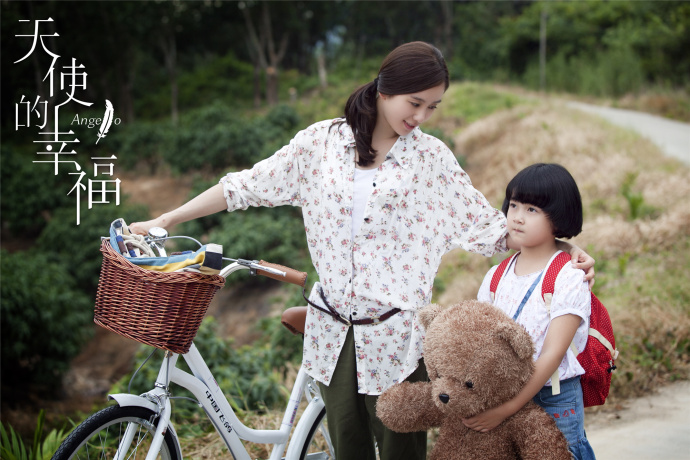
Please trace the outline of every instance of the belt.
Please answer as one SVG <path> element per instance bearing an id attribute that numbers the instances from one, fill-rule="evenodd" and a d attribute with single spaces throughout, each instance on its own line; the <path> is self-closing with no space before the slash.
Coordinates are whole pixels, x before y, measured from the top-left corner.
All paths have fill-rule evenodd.
<path id="1" fill-rule="evenodd" d="M 340 322 L 348 326 L 355 325 L 364 325 L 377 324 L 388 319 L 402 310 L 399 308 L 394 308 L 385 313 L 377 318 L 349 319 L 340 315 L 327 301 L 320 285 L 318 291 L 318 292 L 327 309 L 322 308 L 309 300 L 303 292 L 303 295 L 306 301 L 313 307 L 331 316 Z"/>

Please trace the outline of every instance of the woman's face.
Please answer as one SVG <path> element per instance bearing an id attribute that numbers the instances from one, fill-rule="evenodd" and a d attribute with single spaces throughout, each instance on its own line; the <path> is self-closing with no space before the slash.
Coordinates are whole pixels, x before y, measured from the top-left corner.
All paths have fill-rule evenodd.
<path id="1" fill-rule="evenodd" d="M 438 86 L 416 93 L 400 95 L 390 95 L 380 94 L 377 102 L 378 116 L 376 129 L 382 129 L 384 134 L 391 137 L 404 136 L 430 118 L 440 102 L 445 91 L 445 84 L 439 84 Z"/>

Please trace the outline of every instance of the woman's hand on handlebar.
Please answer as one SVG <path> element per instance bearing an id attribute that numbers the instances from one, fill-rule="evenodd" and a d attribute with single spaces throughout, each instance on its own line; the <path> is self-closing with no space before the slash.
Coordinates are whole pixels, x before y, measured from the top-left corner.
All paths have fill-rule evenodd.
<path id="1" fill-rule="evenodd" d="M 153 219 L 148 221 L 140 222 L 135 222 L 128 225 L 130 232 L 134 234 L 144 235 L 144 236 L 148 235 L 150 228 L 155 227 L 163 227 L 159 221 L 160 221 L 159 217 L 158 219 Z"/>

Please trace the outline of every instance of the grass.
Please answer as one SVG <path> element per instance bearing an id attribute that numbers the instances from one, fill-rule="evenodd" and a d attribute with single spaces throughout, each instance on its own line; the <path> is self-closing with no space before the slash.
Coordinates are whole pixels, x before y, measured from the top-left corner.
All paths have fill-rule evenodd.
<path id="1" fill-rule="evenodd" d="M 608 406 L 622 399 L 643 395 L 666 382 L 690 378 L 690 290 L 687 286 L 687 275 L 690 271 L 690 212 L 686 203 L 690 192 L 690 170 L 676 161 L 665 159 L 653 144 L 628 131 L 595 119 L 524 91 L 490 85 L 453 82 L 429 127 L 453 137 L 456 153 L 466 155 L 466 168 L 476 188 L 483 192 L 494 206 L 500 206 L 505 185 L 519 169 L 537 161 L 557 162 L 569 169 L 579 184 L 585 207 L 585 228 L 574 241 L 597 259 L 595 292 L 610 311 L 620 353 Z M 501 256 L 489 259 L 462 251 L 454 251 L 446 256 L 436 279 L 434 301 L 446 305 L 475 296 L 485 273 Z M 317 90 L 294 103 L 304 124 L 339 115 L 354 84 Z M 227 457 L 227 451 L 215 432 L 181 440 L 187 458 L 204 459 Z M 282 415 L 275 410 L 262 414 L 247 412 L 243 420 L 256 429 L 269 429 L 278 427 Z M 251 445 L 249 449 L 252 458 L 268 458 L 265 446 Z M 428 433 L 431 446 L 435 435 L 433 430 Z"/>
<path id="2" fill-rule="evenodd" d="M 513 85 L 494 85 L 493 87 L 510 94 L 519 95 L 524 98 L 541 98 L 545 97 L 579 101 L 592 104 L 617 108 L 640 111 L 670 119 L 685 122 L 690 122 L 690 87 L 683 87 L 673 88 L 662 85 L 648 86 L 634 93 L 627 93 L 620 97 L 597 97 L 589 95 L 567 93 L 556 91 L 549 91 L 545 94 L 540 92 Z"/>
<path id="3" fill-rule="evenodd" d="M 611 101 L 611 105 L 615 107 L 634 110 L 639 110 L 654 114 L 668 118 L 686 122 L 690 122 L 690 92 L 686 89 L 670 89 L 661 87 L 659 88 L 651 88 L 643 91 L 638 94 L 632 94 L 626 95 L 621 98 Z"/>
<path id="4" fill-rule="evenodd" d="M 690 193 L 690 170 L 675 161 L 665 159 L 653 144 L 628 131 L 554 104 L 476 83 L 453 83 L 431 126 L 453 136 L 459 153 L 467 155 L 467 169 L 475 185 L 496 207 L 500 204 L 505 184 L 520 168 L 537 161 L 558 162 L 567 167 L 578 181 L 583 196 L 586 223 L 583 233 L 574 242 L 589 251 L 597 259 L 595 292 L 610 311 L 620 353 L 609 399 L 604 408 L 613 407 L 621 400 L 642 395 L 667 382 L 690 378 L 690 289 L 685 285 L 690 268 L 690 213 L 687 209 L 687 197 Z M 475 296 L 485 272 L 502 257 L 488 258 L 455 250 L 446 256 L 436 279 L 434 300 L 444 305 Z M 271 412 L 253 422 L 279 421 L 280 414 Z M 269 456 L 258 446 L 250 446 L 260 459 Z M 429 447 L 433 445 L 437 431 L 429 430 Z M 199 449 L 199 458 L 214 458 Z"/>
<path id="5" fill-rule="evenodd" d="M 595 285 L 597 295 L 606 300 L 616 328 L 617 345 L 622 354 L 618 362 L 619 372 L 614 373 L 612 392 L 615 401 L 651 392 L 657 386 L 670 381 L 687 379 L 690 374 L 690 293 L 686 287 L 687 274 L 690 270 L 690 260 L 686 257 L 690 249 L 690 239 L 687 235 L 673 242 L 667 249 L 622 255 L 617 259 L 603 259 L 600 270 L 601 286 Z"/>
<path id="6" fill-rule="evenodd" d="M 690 169 L 675 160 L 665 158 L 655 145 L 632 132 L 567 109 L 557 103 L 545 100 L 496 112 L 463 129 L 455 139 L 457 145 L 467 156 L 467 170 L 474 184 L 496 206 L 500 205 L 505 185 L 516 172 L 529 164 L 540 161 L 560 163 L 570 170 L 578 183 L 583 197 L 585 220 L 583 231 L 573 242 L 586 249 L 597 259 L 595 292 L 610 312 L 620 354 L 608 406 L 622 399 L 643 395 L 666 382 L 690 378 L 690 288 L 686 285 L 690 264 L 687 257 L 690 247 L 690 210 L 686 204 L 690 192 Z M 480 256 L 457 251 L 446 256 L 437 277 L 435 296 L 437 303 L 448 304 L 475 296 L 486 270 L 498 260 L 490 261 Z"/>

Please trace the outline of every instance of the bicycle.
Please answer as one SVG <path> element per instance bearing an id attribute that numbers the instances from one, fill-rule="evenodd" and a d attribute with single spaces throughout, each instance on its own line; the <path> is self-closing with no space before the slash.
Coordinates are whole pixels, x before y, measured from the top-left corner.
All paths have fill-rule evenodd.
<path id="1" fill-rule="evenodd" d="M 203 408 L 234 460 L 251 460 L 243 441 L 261 444 L 273 444 L 269 460 L 325 460 L 334 458 L 332 446 L 325 422 L 325 407 L 316 382 L 300 367 L 288 400 L 279 429 L 259 430 L 245 426 L 234 411 L 194 343 L 190 342 L 180 350 L 167 350 L 152 389 L 141 395 L 122 393 L 107 396 L 116 403 L 91 415 L 73 430 L 53 456 L 53 460 L 108 458 L 119 460 L 143 458 L 147 460 L 182 460 L 181 447 L 171 420 L 172 406 L 171 383 L 191 391 L 199 407 Z M 230 274 L 240 270 L 249 270 L 252 275 L 260 275 L 306 287 L 306 273 L 270 263 L 222 257 L 230 263 L 219 272 L 224 281 Z M 156 228 L 143 240 L 151 249 L 156 249 L 161 257 L 165 257 L 164 242 L 171 238 L 186 238 L 203 245 L 192 237 L 181 236 L 169 237 L 164 229 Z M 292 307 L 283 316 L 283 324 L 293 332 L 303 332 L 306 307 Z M 104 254 L 104 267 L 100 273 L 103 281 L 107 255 L 117 263 L 128 263 L 122 255 L 113 250 L 109 240 L 104 238 L 100 249 Z M 312 453 L 313 441 L 319 435 L 327 450 Z M 192 373 L 181 370 L 177 365 L 180 355 L 187 364 Z M 308 405 L 300 417 L 296 417 L 303 395 Z M 148 344 L 145 339 L 117 332 Z"/>

